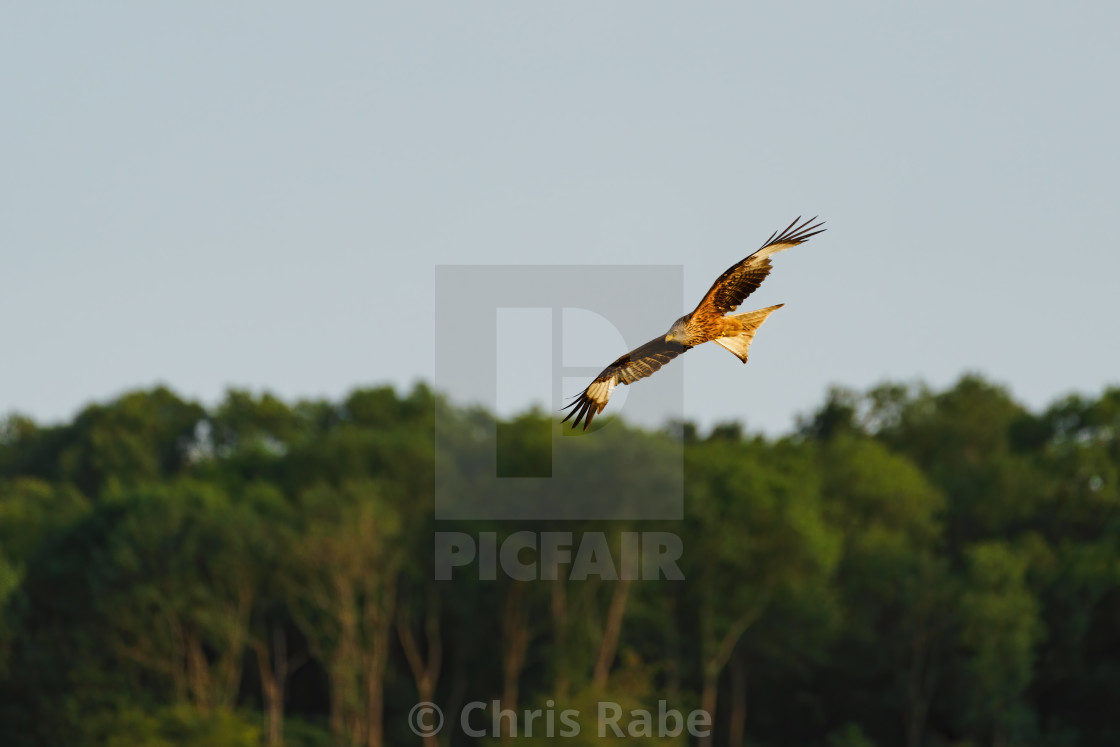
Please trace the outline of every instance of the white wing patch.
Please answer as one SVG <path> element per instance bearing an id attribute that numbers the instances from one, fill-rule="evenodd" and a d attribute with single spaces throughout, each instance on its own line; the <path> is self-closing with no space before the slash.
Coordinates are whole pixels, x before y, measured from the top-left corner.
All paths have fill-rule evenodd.
<path id="1" fill-rule="evenodd" d="M 618 382 L 617 374 L 607 379 L 594 381 L 587 387 L 587 396 L 597 404 L 604 405 L 608 402 L 612 393 L 616 387 Z"/>

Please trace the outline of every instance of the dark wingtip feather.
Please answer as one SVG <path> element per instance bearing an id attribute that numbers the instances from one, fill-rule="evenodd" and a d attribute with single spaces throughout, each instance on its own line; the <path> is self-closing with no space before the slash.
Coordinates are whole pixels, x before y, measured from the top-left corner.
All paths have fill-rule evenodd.
<path id="1" fill-rule="evenodd" d="M 763 246 L 764 247 L 779 243 L 787 243 L 798 244 L 803 243 L 812 237 L 827 230 L 822 228 L 824 221 L 813 224 L 819 216 L 815 216 L 802 222 L 800 216 L 785 229 L 771 236 Z"/>
<path id="2" fill-rule="evenodd" d="M 560 410 L 570 410 L 560 422 L 563 423 L 565 422 L 574 416 L 579 412 L 579 406 L 581 403 L 580 394 L 574 399 Z"/>
<path id="3" fill-rule="evenodd" d="M 570 409 L 569 413 L 559 422 L 563 423 L 575 416 L 575 418 L 571 426 L 573 430 L 579 427 L 582 420 L 584 423 L 583 430 L 586 431 L 593 416 L 590 412 L 594 404 L 590 398 L 586 396 L 586 390 L 575 398 L 561 409 L 566 410 Z"/>

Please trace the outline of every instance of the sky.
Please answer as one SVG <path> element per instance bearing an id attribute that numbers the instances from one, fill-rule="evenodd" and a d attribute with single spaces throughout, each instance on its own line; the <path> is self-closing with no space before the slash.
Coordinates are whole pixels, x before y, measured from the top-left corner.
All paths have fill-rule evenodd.
<path id="1" fill-rule="evenodd" d="M 455 297 L 436 298 L 436 267 L 447 265 L 576 265 L 592 277 L 598 264 L 679 267 L 685 308 L 648 319 L 651 338 L 699 301 L 713 279 L 799 215 L 821 215 L 829 231 L 775 258 L 772 276 L 741 310 L 785 302 L 758 335 L 747 367 L 713 344 L 680 358 L 684 413 L 702 424 L 740 419 L 752 430 L 778 434 L 820 405 L 830 384 L 864 389 L 887 379 L 950 386 L 963 372 L 981 372 L 1036 410 L 1072 391 L 1094 394 L 1120 382 L 1118 248 L 1112 223 L 1120 197 L 1118 5 L 1107 3 L 643 3 L 8 3 L 0 10 L 0 409 L 55 423 L 130 389 L 166 383 L 182 395 L 214 405 L 229 386 L 299 397 L 340 397 L 355 387 L 433 381 L 456 397 L 455 376 L 435 375 L 437 327 L 457 314 Z M 564 337 L 563 357 L 604 356 L 601 366 L 640 342 L 600 320 Z M 499 402 L 506 415 L 528 406 L 548 389 L 507 375 Z M 615 286 L 617 304 L 661 309 L 636 276 Z M 526 354 L 550 350 L 532 337 L 552 333 L 525 314 Z M 497 347 L 514 360 L 517 334 Z"/>

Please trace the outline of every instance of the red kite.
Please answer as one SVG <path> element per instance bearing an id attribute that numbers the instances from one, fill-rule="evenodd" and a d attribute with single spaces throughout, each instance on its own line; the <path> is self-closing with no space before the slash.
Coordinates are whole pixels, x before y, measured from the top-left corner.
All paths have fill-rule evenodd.
<path id="1" fill-rule="evenodd" d="M 761 248 L 724 272 L 714 283 L 694 311 L 676 320 L 667 333 L 652 340 L 620 357 L 601 372 L 583 392 L 563 409 L 573 408 L 561 422 L 576 416 L 571 428 L 577 428 L 582 420 L 586 431 L 594 417 L 605 408 L 614 389 L 619 383 L 628 385 L 640 379 L 650 376 L 675 357 L 702 343 L 713 341 L 728 350 L 746 364 L 750 345 L 756 332 L 768 316 L 784 304 L 732 316 L 726 315 L 736 310 L 746 297 L 759 287 L 771 270 L 770 255 L 800 244 L 825 230 L 820 228 L 823 222 L 811 225 L 816 217 L 798 225 L 799 218 L 779 234 L 775 232 Z"/>

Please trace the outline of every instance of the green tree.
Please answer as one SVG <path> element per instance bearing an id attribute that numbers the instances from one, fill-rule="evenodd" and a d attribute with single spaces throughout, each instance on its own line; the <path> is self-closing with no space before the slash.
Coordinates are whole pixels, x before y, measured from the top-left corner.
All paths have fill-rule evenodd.
<path id="1" fill-rule="evenodd" d="M 93 497 L 108 489 L 133 487 L 156 482 L 165 477 L 180 474 L 188 467 L 196 430 L 206 412 L 200 405 L 182 400 L 166 388 L 160 387 L 149 391 L 131 392 L 106 405 L 91 405 L 82 411 L 72 424 L 55 434 L 46 457 L 50 466 L 42 464 L 38 473 L 42 477 L 60 479 L 73 483 L 87 495 Z"/>
<path id="2" fill-rule="evenodd" d="M 968 564 L 960 607 L 962 621 L 961 640 L 968 654 L 967 668 L 972 688 L 972 723 L 989 733 L 993 747 L 1022 742 L 1032 728 L 1029 711 L 1021 698 L 1032 678 L 1036 647 L 1044 633 L 1039 617 L 1038 602 L 1027 583 L 1030 555 L 1027 549 L 1013 547 L 1002 541 L 988 541 L 970 546 L 965 553 Z"/>
<path id="3" fill-rule="evenodd" d="M 838 680 L 859 676 L 867 684 L 890 672 L 892 683 L 890 690 L 899 696 L 887 700 L 900 714 L 908 747 L 920 747 L 935 689 L 943 671 L 943 657 L 951 645 L 952 615 L 952 592 L 947 565 L 938 556 L 942 530 L 939 517 L 945 501 L 915 465 L 870 438 L 840 435 L 828 441 L 821 449 L 826 516 L 844 535 L 844 551 L 837 578 L 848 618 L 845 633 L 838 640 L 839 661 L 844 667 Z M 888 732 L 888 742 L 898 739 Z"/>
<path id="4" fill-rule="evenodd" d="M 701 679 L 700 708 L 716 717 L 720 677 L 746 631 L 759 620 L 776 598 L 797 596 L 821 590 L 823 581 L 833 572 L 840 553 L 839 538 L 824 519 L 810 450 L 786 443 L 770 449 L 763 441 L 739 442 L 716 440 L 690 447 L 685 454 L 689 486 L 685 572 L 691 605 L 697 612 Z M 710 744 L 710 736 L 700 742 Z"/>
<path id="5" fill-rule="evenodd" d="M 368 747 L 383 745 L 385 680 L 396 613 L 397 588 L 405 551 L 401 544 L 402 524 L 399 494 L 377 483 L 363 482 L 347 485 L 340 490 L 324 487 L 306 491 L 301 497 L 300 509 L 304 529 L 292 550 L 298 571 L 291 578 L 290 605 L 314 652 L 326 668 L 330 680 L 332 733 L 337 743 Z"/>

